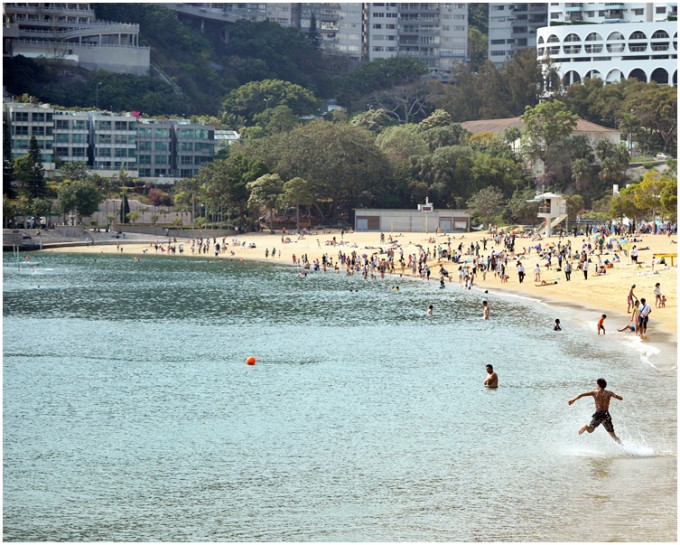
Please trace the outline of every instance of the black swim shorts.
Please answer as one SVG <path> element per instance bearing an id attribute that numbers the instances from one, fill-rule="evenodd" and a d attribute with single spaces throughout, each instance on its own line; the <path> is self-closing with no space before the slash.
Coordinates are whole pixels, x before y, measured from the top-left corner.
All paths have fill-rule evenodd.
<path id="1" fill-rule="evenodd" d="M 589 425 L 589 428 L 593 429 L 597 428 L 601 423 L 605 430 L 612 433 L 614 432 L 614 429 L 611 417 L 608 411 L 597 411 L 592 415 L 592 419 Z"/>

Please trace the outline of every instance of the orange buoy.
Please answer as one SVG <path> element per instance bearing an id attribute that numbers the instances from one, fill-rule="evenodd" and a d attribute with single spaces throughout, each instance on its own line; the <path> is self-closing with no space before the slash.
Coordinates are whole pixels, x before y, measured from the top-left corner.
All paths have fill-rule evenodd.
<path id="1" fill-rule="evenodd" d="M 256 362 L 256 358 L 253 356 L 251 356 L 246 359 L 246 363 L 249 365 L 254 365 Z"/>

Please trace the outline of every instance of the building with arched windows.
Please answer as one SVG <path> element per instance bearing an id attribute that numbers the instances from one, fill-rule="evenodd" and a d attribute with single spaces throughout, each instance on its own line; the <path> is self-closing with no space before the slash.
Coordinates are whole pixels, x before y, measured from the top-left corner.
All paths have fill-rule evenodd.
<path id="1" fill-rule="evenodd" d="M 644 82 L 656 82 L 660 84 L 677 86 L 677 21 L 660 21 L 656 22 L 640 22 L 562 25 L 539 28 L 537 32 L 537 59 L 551 65 L 559 74 L 563 84 L 567 86 L 588 78 L 599 78 L 608 83 L 615 83 L 623 79 L 634 78 Z"/>

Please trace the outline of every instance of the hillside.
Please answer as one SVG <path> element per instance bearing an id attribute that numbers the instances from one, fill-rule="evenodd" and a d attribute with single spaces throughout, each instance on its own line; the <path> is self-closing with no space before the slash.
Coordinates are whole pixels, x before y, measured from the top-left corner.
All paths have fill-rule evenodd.
<path id="1" fill-rule="evenodd" d="M 148 77 L 95 72 L 56 66 L 47 62 L 20 57 L 4 60 L 4 84 L 10 93 L 17 95 L 28 93 L 41 101 L 68 107 L 93 107 L 99 97 L 99 106 L 118 111 L 134 109 L 151 116 L 182 114 L 216 115 L 225 94 L 247 82 L 265 79 L 284 79 L 308 88 L 321 98 L 332 96 L 337 82 L 335 75 L 348 69 L 346 63 L 328 63 L 317 48 L 311 45 L 299 31 L 268 22 L 256 23 L 242 21 L 232 26 L 230 42 L 226 44 L 209 27 L 202 33 L 179 19 L 177 13 L 160 4 L 113 4 L 95 3 L 94 7 L 98 19 L 140 24 L 140 44 L 151 46 L 152 71 Z M 162 73 L 175 85 L 163 81 Z"/>

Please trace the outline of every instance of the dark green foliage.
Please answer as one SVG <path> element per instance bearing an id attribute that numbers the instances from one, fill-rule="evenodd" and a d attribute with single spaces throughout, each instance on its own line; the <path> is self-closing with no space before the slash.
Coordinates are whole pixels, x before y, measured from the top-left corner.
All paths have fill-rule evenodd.
<path id="1" fill-rule="evenodd" d="M 25 180 L 29 195 L 33 198 L 40 198 L 46 196 L 46 186 L 44 176 L 44 167 L 40 157 L 40 150 L 35 136 L 30 136 L 28 153 L 29 163 L 28 179 Z"/>
<path id="2" fill-rule="evenodd" d="M 470 3 L 468 6 L 468 26 L 475 27 L 483 34 L 488 36 L 488 23 L 489 3 Z"/>
<path id="3" fill-rule="evenodd" d="M 366 108 L 365 101 L 359 100 L 362 96 L 379 91 L 389 89 L 398 85 L 415 82 L 423 75 L 428 73 L 427 67 L 418 59 L 400 57 L 389 59 L 381 59 L 361 64 L 344 79 L 338 94 L 338 103 L 351 107 L 356 111 L 361 111 Z"/>
<path id="4" fill-rule="evenodd" d="M 123 193 L 119 215 L 119 220 L 121 224 L 126 224 L 130 222 L 128 216 L 130 212 L 129 202 L 127 196 L 125 192 Z"/>
<path id="5" fill-rule="evenodd" d="M 14 166 L 11 154 L 11 145 L 10 130 L 8 120 L 6 116 L 3 116 L 3 195 L 10 199 L 15 197 L 15 192 L 12 186 L 12 182 L 14 179 Z"/>
<path id="6" fill-rule="evenodd" d="M 257 22 L 239 21 L 229 27 L 229 40 L 226 46 L 226 54 L 228 58 L 228 67 L 240 85 L 256 80 L 273 79 L 283 80 L 298 84 L 323 97 L 328 97 L 332 87 L 332 75 L 326 71 L 320 51 L 299 30 L 283 27 L 270 21 Z"/>

